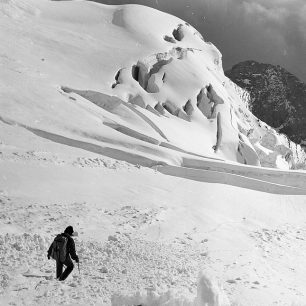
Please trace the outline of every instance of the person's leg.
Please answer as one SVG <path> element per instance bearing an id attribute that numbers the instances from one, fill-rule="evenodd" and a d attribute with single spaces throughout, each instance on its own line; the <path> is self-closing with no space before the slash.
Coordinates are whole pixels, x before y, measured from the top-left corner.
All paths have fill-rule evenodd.
<path id="1" fill-rule="evenodd" d="M 62 274 L 61 275 L 59 279 L 61 281 L 65 280 L 67 278 L 74 268 L 74 265 L 70 257 L 71 256 L 68 256 L 63 264 L 67 267 L 66 268 Z"/>
<path id="2" fill-rule="evenodd" d="M 60 277 L 62 273 L 63 267 L 63 263 L 61 263 L 58 259 L 56 262 L 56 277 L 57 279 L 60 278 Z"/>

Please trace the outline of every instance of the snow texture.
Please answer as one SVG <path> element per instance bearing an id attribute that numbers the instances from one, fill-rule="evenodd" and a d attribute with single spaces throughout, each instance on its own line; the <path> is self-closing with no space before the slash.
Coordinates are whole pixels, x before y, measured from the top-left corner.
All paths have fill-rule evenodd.
<path id="1" fill-rule="evenodd" d="M 305 227 L 306 175 L 304 171 L 288 171 L 296 161 L 303 164 L 305 155 L 300 147 L 291 143 L 253 115 L 249 109 L 248 94 L 224 76 L 221 53 L 213 44 L 206 42 L 196 29 L 176 17 L 139 5 L 109 6 L 88 1 L 6 0 L 0 4 L 0 246 L 0 305 L 188 305 L 302 305 L 305 301 L 305 274 L 301 267 L 305 266 Z M 55 235 L 64 230 L 67 225 L 73 225 L 80 235 L 75 239 L 80 260 L 80 272 L 77 265 L 65 283 L 55 280 L 55 262 L 46 260 L 46 252 Z"/>

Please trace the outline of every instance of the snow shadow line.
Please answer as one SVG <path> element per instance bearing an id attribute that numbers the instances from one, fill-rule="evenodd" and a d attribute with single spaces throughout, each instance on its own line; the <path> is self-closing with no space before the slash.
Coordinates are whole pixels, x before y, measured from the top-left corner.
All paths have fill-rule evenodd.
<path id="1" fill-rule="evenodd" d="M 115 96 L 111 96 L 106 94 L 91 90 L 79 90 L 75 89 L 65 86 L 61 86 L 61 90 L 67 94 L 72 93 L 76 94 L 87 100 L 108 112 L 113 113 L 112 110 L 120 106 L 120 104 L 124 106 L 138 116 L 150 126 L 156 132 L 163 138 L 168 141 L 167 137 L 165 135 L 153 121 L 139 111 L 135 109 L 132 105 L 130 105 L 126 102 Z"/>
<path id="2" fill-rule="evenodd" d="M 81 149 L 101 155 L 109 157 L 115 159 L 128 162 L 135 165 L 140 165 L 146 167 L 151 167 L 159 165 L 166 165 L 166 163 L 162 161 L 156 161 L 140 155 L 134 153 L 130 153 L 118 149 L 100 146 L 92 143 L 74 139 L 53 133 L 38 129 L 27 126 L 23 124 L 17 123 L 12 120 L 5 119 L 0 116 L 0 121 L 6 124 L 14 126 L 18 126 L 23 128 L 34 134 L 39 137 L 61 144 Z"/>
<path id="3" fill-rule="evenodd" d="M 182 166 L 187 168 L 207 170 L 220 172 L 224 172 L 250 178 L 257 180 L 264 181 L 274 184 L 286 186 L 295 187 L 302 189 L 306 189 L 306 173 L 303 173 L 292 170 L 286 170 L 288 171 L 272 168 L 256 167 L 256 166 L 237 164 L 228 164 L 223 162 L 221 163 L 217 161 L 209 160 L 205 160 L 205 161 L 193 159 L 188 159 L 184 158 L 183 161 Z"/>
<path id="4" fill-rule="evenodd" d="M 209 170 L 171 166 L 162 161 L 156 161 L 140 155 L 126 152 L 118 149 L 105 147 L 83 141 L 70 138 L 64 136 L 27 126 L 16 122 L 12 120 L 6 119 L 0 116 L 0 121 L 9 125 L 22 127 L 39 137 L 61 144 L 81 149 L 101 155 L 128 162 L 135 165 L 140 165 L 146 167 L 150 167 L 158 171 L 163 174 L 201 182 L 225 184 L 248 189 L 275 194 L 300 195 L 306 195 L 306 190 L 304 189 L 278 184 L 247 177 L 229 173 Z"/>
<path id="5" fill-rule="evenodd" d="M 174 176 L 196 181 L 209 183 L 213 183 L 224 184 L 247 189 L 274 194 L 293 195 L 306 195 L 306 189 L 273 183 L 244 176 L 242 176 L 225 172 L 220 172 L 212 170 L 196 169 L 166 165 L 162 165 L 154 167 L 154 169 L 166 175 Z"/>

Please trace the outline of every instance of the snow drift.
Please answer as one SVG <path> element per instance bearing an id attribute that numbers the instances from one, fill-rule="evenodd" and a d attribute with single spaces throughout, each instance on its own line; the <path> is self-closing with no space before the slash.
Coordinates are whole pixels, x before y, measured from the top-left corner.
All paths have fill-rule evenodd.
<path id="1" fill-rule="evenodd" d="M 159 305 L 178 306 L 230 306 L 230 303 L 222 289 L 213 281 L 211 277 L 209 279 L 203 272 L 199 273 L 197 289 L 197 297 L 192 300 L 189 300 L 184 297 L 174 297 L 170 291 L 164 294 L 159 295 L 149 290 L 145 294 L 138 293 L 131 297 L 119 295 L 114 295 L 112 298 L 112 306 L 144 305 L 149 306 Z"/>

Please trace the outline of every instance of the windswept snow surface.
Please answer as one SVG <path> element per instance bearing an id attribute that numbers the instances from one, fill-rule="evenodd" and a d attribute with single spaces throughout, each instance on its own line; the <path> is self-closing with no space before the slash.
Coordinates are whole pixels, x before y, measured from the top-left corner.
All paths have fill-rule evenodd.
<path id="1" fill-rule="evenodd" d="M 251 114 L 245 101 L 247 94 L 224 77 L 220 52 L 191 26 L 175 17 L 141 6 L 107 6 L 85 1 L 5 0 L 0 3 L 0 256 L 0 305 L 245 305 L 305 305 L 306 173 L 301 171 L 286 171 L 294 162 L 303 162 L 304 154 L 299 146 L 290 149 L 285 139 Z M 71 223 L 79 233 L 76 244 L 80 259 L 80 274 L 76 268 L 65 283 L 55 281 L 54 262 L 46 259 L 46 252 L 54 236 Z M 264 168 L 259 165 L 268 166 L 281 169 Z"/>

